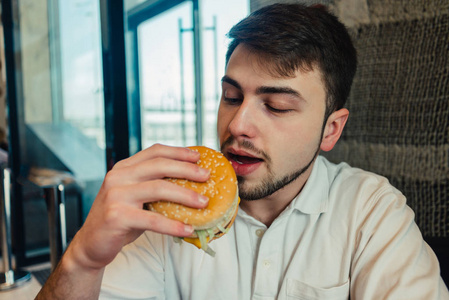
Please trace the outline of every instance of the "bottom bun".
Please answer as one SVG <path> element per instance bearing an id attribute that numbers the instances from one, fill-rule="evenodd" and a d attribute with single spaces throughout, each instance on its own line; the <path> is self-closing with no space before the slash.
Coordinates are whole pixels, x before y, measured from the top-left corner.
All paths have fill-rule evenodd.
<path id="1" fill-rule="evenodd" d="M 241 199 L 237 196 L 237 200 L 235 205 L 234 212 L 231 216 L 230 220 L 226 220 L 223 224 L 219 224 L 213 228 L 201 230 L 195 230 L 194 235 L 197 237 L 176 238 L 176 241 L 181 242 L 182 240 L 186 242 L 194 245 L 198 248 L 204 250 L 208 254 L 214 257 L 215 256 L 215 252 L 208 244 L 214 240 L 219 238 L 228 232 L 234 222 L 238 212 L 238 206 Z"/>

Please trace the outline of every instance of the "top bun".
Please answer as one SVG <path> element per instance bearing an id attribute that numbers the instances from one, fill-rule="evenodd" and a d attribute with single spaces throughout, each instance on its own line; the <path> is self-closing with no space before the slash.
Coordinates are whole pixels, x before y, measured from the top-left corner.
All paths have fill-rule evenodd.
<path id="1" fill-rule="evenodd" d="M 183 222 L 183 223 L 192 225 L 195 230 L 202 230 L 212 228 L 233 216 L 238 204 L 238 192 L 236 174 L 230 162 L 219 152 L 203 146 L 194 146 L 189 148 L 200 153 L 200 159 L 197 163 L 200 167 L 205 168 L 210 170 L 210 178 L 205 182 L 194 182 L 186 179 L 168 178 L 166 180 L 195 191 L 209 198 L 209 202 L 207 207 L 200 209 L 188 207 L 180 204 L 164 201 L 153 202 L 146 204 L 145 208 L 160 213 L 169 218 Z"/>

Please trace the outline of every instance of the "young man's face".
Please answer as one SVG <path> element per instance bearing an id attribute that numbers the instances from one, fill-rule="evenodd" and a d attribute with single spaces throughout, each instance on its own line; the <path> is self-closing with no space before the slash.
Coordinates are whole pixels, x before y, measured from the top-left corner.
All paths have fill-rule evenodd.
<path id="1" fill-rule="evenodd" d="M 290 182 L 307 178 L 310 173 L 312 164 L 320 148 L 325 111 L 325 99 L 326 95 L 319 71 L 315 70 L 307 72 L 297 71 L 294 77 L 274 77 L 267 72 L 257 54 L 252 53 L 243 45 L 238 45 L 230 58 L 222 84 L 222 96 L 218 113 L 218 135 L 222 151 L 231 162 L 238 176 L 240 197 L 245 200 L 252 200 L 264 198 L 272 194 Z"/>

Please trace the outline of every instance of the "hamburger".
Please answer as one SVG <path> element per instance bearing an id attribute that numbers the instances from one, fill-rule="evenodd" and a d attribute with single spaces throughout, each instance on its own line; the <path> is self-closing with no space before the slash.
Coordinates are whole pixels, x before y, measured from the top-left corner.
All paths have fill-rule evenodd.
<path id="1" fill-rule="evenodd" d="M 203 250 L 211 256 L 215 256 L 215 252 L 209 246 L 210 242 L 222 236 L 228 232 L 234 221 L 237 214 L 239 201 L 236 174 L 230 162 L 226 159 L 222 153 L 203 146 L 194 146 L 189 148 L 200 153 L 200 158 L 197 163 L 200 167 L 205 168 L 210 170 L 210 178 L 205 182 L 196 182 L 180 178 L 168 178 L 164 179 L 173 183 L 193 190 L 209 198 L 209 202 L 207 207 L 199 209 L 189 207 L 176 203 L 164 201 L 153 202 L 144 204 L 144 208 L 161 214 L 171 219 L 177 220 L 190 225 L 194 228 L 193 236 L 174 239 L 180 242 L 184 241 L 190 243 Z"/>

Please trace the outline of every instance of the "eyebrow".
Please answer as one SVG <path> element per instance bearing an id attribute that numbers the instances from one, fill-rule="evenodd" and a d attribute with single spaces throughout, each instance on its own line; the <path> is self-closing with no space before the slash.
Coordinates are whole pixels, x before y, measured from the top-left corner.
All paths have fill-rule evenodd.
<path id="1" fill-rule="evenodd" d="M 286 94 L 291 95 L 301 100 L 305 100 L 299 92 L 289 87 L 279 87 L 265 86 L 261 86 L 256 89 L 256 94 Z M 242 90 L 241 85 L 235 80 L 226 75 L 222 77 L 222 82 L 225 82 L 232 85 L 240 90 Z"/>
<path id="2" fill-rule="evenodd" d="M 239 83 L 233 79 L 226 75 L 223 76 L 221 81 L 224 82 L 225 82 L 232 85 L 240 90 L 242 90 L 242 89 Z"/>
<path id="3" fill-rule="evenodd" d="M 257 87 L 256 93 L 259 94 L 286 94 L 291 95 L 297 98 L 302 99 L 304 99 L 303 98 L 299 92 L 289 87 L 274 87 L 266 86 L 262 86 L 258 88 Z"/>

